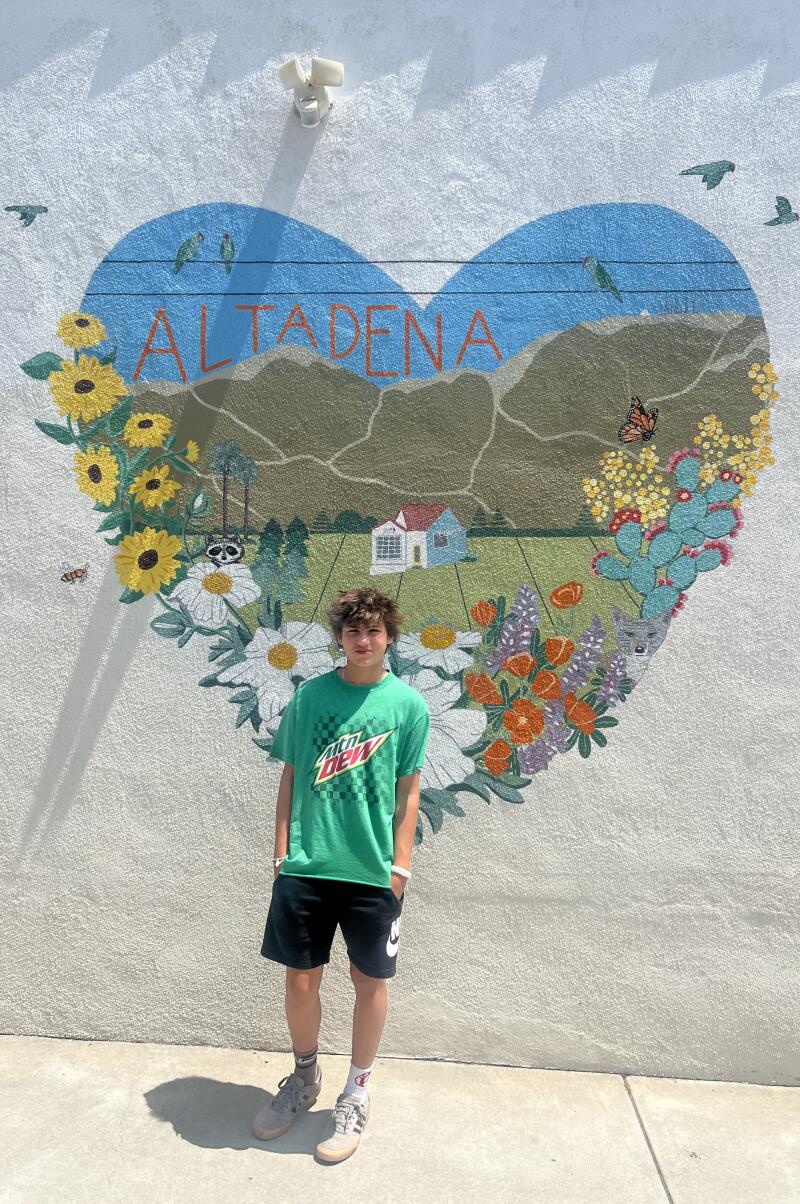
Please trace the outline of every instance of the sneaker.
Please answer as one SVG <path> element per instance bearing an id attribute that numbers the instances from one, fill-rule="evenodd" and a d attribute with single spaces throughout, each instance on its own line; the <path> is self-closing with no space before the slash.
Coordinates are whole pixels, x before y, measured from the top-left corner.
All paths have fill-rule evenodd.
<path id="1" fill-rule="evenodd" d="M 363 1103 L 350 1096 L 340 1095 L 337 1099 L 333 1115 L 333 1134 L 316 1145 L 316 1154 L 324 1162 L 334 1163 L 345 1159 L 354 1153 L 361 1139 L 362 1133 L 369 1116 L 369 1098 Z"/>
<path id="2" fill-rule="evenodd" d="M 270 1103 L 263 1106 L 253 1120 L 252 1129 L 253 1135 L 262 1140 L 270 1140 L 286 1132 L 294 1122 L 299 1113 L 312 1107 L 320 1094 L 322 1077 L 321 1068 L 318 1064 L 316 1078 L 313 1084 L 307 1085 L 299 1075 L 292 1073 L 280 1080 L 277 1093 Z"/>

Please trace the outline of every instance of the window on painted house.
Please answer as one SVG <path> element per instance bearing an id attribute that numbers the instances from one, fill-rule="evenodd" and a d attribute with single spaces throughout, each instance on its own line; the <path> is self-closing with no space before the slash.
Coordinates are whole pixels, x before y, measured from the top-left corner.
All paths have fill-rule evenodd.
<path id="1" fill-rule="evenodd" d="M 434 548 L 443 547 L 447 546 L 448 542 L 448 535 L 445 533 L 435 533 L 433 543 Z"/>
<path id="2" fill-rule="evenodd" d="M 396 536 L 378 536 L 376 539 L 376 558 L 389 560 L 401 558 L 402 554 L 400 537 Z"/>

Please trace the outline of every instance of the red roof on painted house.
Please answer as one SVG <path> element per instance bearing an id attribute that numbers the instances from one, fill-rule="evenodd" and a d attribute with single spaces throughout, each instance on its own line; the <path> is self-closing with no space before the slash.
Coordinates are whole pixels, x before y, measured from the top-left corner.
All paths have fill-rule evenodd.
<path id="1" fill-rule="evenodd" d="M 379 525 L 383 525 L 383 522 L 391 521 L 407 530 L 426 531 L 432 524 L 448 507 L 444 504 L 410 504 L 399 508 L 389 519 L 384 519 Z M 407 520 L 405 524 L 399 521 L 401 511 Z"/>

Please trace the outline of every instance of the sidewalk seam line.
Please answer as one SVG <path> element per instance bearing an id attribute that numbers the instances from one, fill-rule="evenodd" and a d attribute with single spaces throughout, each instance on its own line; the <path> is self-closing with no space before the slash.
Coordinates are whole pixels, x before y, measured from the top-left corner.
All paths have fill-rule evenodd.
<path id="1" fill-rule="evenodd" d="M 675 1204 L 651 1142 L 628 1081 L 627 1074 L 622 1074 L 621 1077 L 630 1101 L 639 1124 L 645 1141 L 658 1174 L 666 1197 L 670 1204 Z"/>

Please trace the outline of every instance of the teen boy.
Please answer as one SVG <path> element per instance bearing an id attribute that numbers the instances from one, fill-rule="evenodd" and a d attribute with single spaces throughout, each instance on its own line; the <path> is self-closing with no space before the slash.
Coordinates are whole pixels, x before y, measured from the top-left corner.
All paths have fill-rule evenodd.
<path id="1" fill-rule="evenodd" d="M 332 1133 L 315 1147 L 322 1161 L 338 1162 L 355 1152 L 369 1115 L 368 1084 L 386 1018 L 388 1002 L 387 980 L 395 975 L 405 886 L 408 880 L 419 804 L 419 781 L 429 734 L 429 712 L 421 694 L 382 666 L 386 649 L 397 637 L 402 619 L 394 600 L 370 587 L 341 592 L 329 607 L 328 618 L 347 665 L 301 683 L 284 711 L 270 756 L 284 762 L 276 810 L 274 886 L 261 950 L 262 956 L 286 965 L 285 1009 L 295 1057 L 295 1070 L 280 1081 L 277 1096 L 254 1117 L 253 1134 L 265 1141 L 286 1132 L 300 1112 L 313 1106 L 321 1089 L 321 1069 L 316 1062 L 320 1015 L 319 985 L 338 923 L 345 939 L 356 996 L 350 1073 L 334 1108 Z"/>

